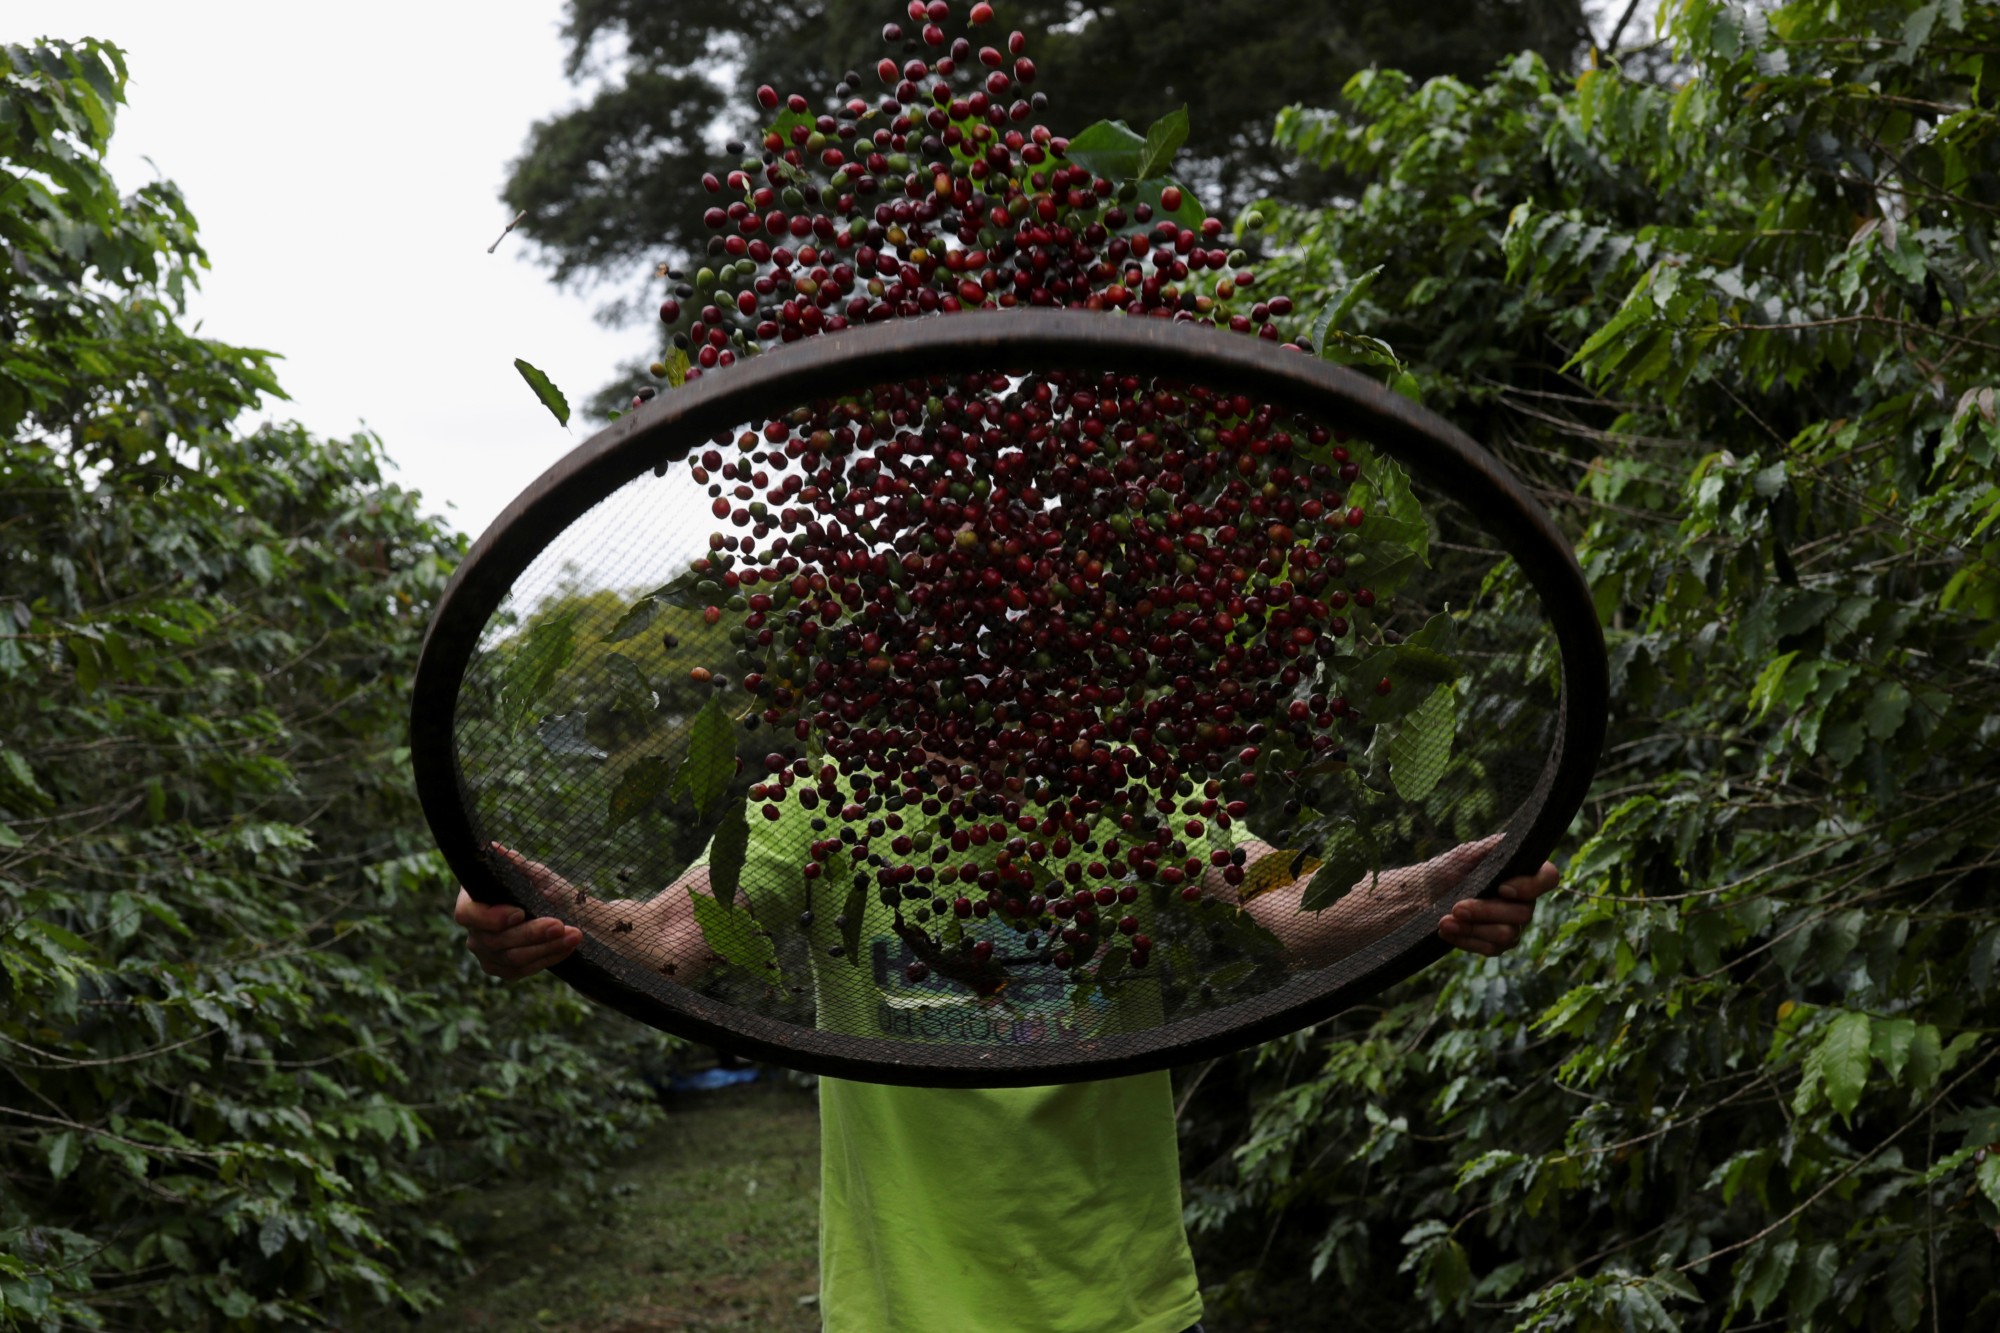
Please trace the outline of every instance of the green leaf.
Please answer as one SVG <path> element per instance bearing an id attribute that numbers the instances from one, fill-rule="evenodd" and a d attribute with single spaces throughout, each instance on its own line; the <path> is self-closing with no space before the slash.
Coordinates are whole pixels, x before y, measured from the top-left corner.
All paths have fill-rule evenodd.
<path id="1" fill-rule="evenodd" d="M 1931 1024 L 1919 1024 L 1915 1031 L 1905 1066 L 1912 1091 L 1919 1093 L 1925 1092 L 1935 1085 L 1943 1070 L 1943 1059 L 1940 1034 L 1936 1026 Z"/>
<path id="2" fill-rule="evenodd" d="M 1455 656 L 1406 641 L 1370 656 L 1363 671 L 1379 668 L 1393 679 L 1400 678 L 1428 683 L 1446 683 L 1455 680 L 1466 672 L 1463 665 Z"/>
<path id="3" fill-rule="evenodd" d="M 685 350 L 676 345 L 668 349 L 662 360 L 666 370 L 665 378 L 670 388 L 682 387 L 686 380 L 691 363 Z"/>
<path id="4" fill-rule="evenodd" d="M 1816 1073 L 1823 1084 L 1829 1104 L 1845 1119 L 1850 1118 L 1865 1087 L 1869 1068 L 1871 1040 L 1871 1021 L 1866 1013 L 1842 1011 L 1831 1023 L 1807 1062 L 1808 1077 Z"/>
<path id="5" fill-rule="evenodd" d="M 1355 581 L 1363 581 L 1380 596 L 1395 593 L 1423 564 L 1411 545 L 1374 542 L 1364 539 L 1355 556 L 1349 557 L 1349 565 Z"/>
<path id="6" fill-rule="evenodd" d="M 522 359 L 516 357 L 514 365 L 540 401 L 556 418 L 560 424 L 566 426 L 570 415 L 570 409 L 564 396 L 544 372 Z"/>
<path id="7" fill-rule="evenodd" d="M 1468 1256 L 1462 1245 L 1454 1238 L 1447 1238 L 1432 1251 L 1428 1270 L 1429 1284 L 1438 1299 L 1448 1305 L 1455 1305 L 1471 1287 L 1472 1277 Z"/>
<path id="8" fill-rule="evenodd" d="M 706 593 L 699 590 L 701 584 L 713 581 L 715 571 L 691 568 L 648 594 L 646 600 L 686 610 L 700 610 L 717 603 Z"/>
<path id="9" fill-rule="evenodd" d="M 611 701 L 618 709 L 634 712 L 649 712 L 658 706 L 659 698 L 641 667 L 629 657 L 621 653 L 606 653 L 601 662 L 601 669 L 614 685 Z"/>
<path id="10" fill-rule="evenodd" d="M 1429 564 L 1429 526 L 1421 503 L 1415 495 L 1406 472 L 1394 458 L 1381 457 L 1368 469 L 1367 476 L 1374 499 L 1370 509 L 1372 522 L 1378 528 L 1369 538 L 1378 541 L 1392 541 L 1413 550 L 1420 561 Z"/>
<path id="11" fill-rule="evenodd" d="M 1405 716 L 1424 702 L 1433 686 L 1451 682 L 1464 674 L 1463 664 L 1453 656 L 1408 641 L 1376 650 L 1361 662 L 1351 674 L 1351 697 L 1357 698 L 1363 721 L 1379 724 Z M 1377 694 L 1377 684 L 1386 677 L 1392 683 L 1389 695 Z"/>
<path id="12" fill-rule="evenodd" d="M 1376 265 L 1352 279 L 1338 290 L 1315 321 L 1311 333 L 1312 346 L 1316 354 L 1324 356 L 1330 330 L 1337 328 L 1345 329 L 1347 317 L 1352 309 L 1364 296 L 1384 269 L 1384 265 Z"/>
<path id="13" fill-rule="evenodd" d="M 602 642 L 619 642 L 636 636 L 651 626 L 662 608 L 662 602 L 654 595 L 649 595 L 635 603 L 623 613 L 608 633 L 603 636 Z"/>
<path id="14" fill-rule="evenodd" d="M 1335 903 L 1365 882 L 1371 887 L 1379 871 L 1380 854 L 1372 840 L 1355 825 L 1343 821 L 1333 832 L 1324 855 L 1324 861 L 1302 896 L 1299 910 L 1317 912 Z"/>
<path id="15" fill-rule="evenodd" d="M 791 133 L 794 128 L 803 127 L 810 133 L 816 129 L 817 117 L 810 111 L 793 111 L 788 108 L 783 111 L 773 123 L 765 127 L 765 135 L 776 133 L 788 146 L 792 146 Z"/>
<path id="16" fill-rule="evenodd" d="M 1747 1301 L 1759 1318 L 1783 1291 L 1798 1252 L 1798 1243 L 1793 1238 L 1765 1242 L 1753 1248 L 1737 1266 L 1737 1280 L 1731 1308 L 1738 1308 Z"/>
<path id="17" fill-rule="evenodd" d="M 780 978 L 775 950 L 771 939 L 750 913 L 737 911 L 710 895 L 692 887 L 688 890 L 698 925 L 709 948 L 726 961 L 767 982 L 777 982 Z"/>
<path id="18" fill-rule="evenodd" d="M 1422 560 L 1427 560 L 1429 532 L 1421 517 L 1411 518 L 1401 517 L 1392 512 L 1384 513 L 1377 510 L 1365 519 L 1360 535 L 1364 554 L 1383 548 L 1395 548 L 1408 551 Z M 1367 576 L 1372 582 L 1379 583 L 1375 570 L 1371 568 Z"/>
<path id="19" fill-rule="evenodd" d="M 47 1141 L 47 1166 L 52 1180 L 59 1183 L 75 1168 L 80 1156 L 79 1140 L 73 1131 L 64 1131 L 50 1137 Z"/>
<path id="20" fill-rule="evenodd" d="M 1924 1304 L 1925 1285 L 1924 1280 L 1925 1269 L 1924 1248 L 1916 1238 L 1903 1242 L 1889 1264 L 1885 1294 L 1895 1326 L 1906 1333 L 1917 1328 Z"/>
<path id="21" fill-rule="evenodd" d="M 1070 162 L 1090 170 L 1094 175 L 1119 183 L 1137 179 L 1139 166 L 1149 142 L 1121 121 L 1098 121 L 1070 138 L 1064 157 Z"/>
<path id="22" fill-rule="evenodd" d="M 1893 1081 L 1900 1084 L 1914 1044 L 1917 1026 L 1914 1020 L 1906 1018 L 1872 1020 L 1870 1034 L 1872 1054 L 1884 1067 Z"/>
<path id="23" fill-rule="evenodd" d="M 749 841 L 749 830 L 746 814 L 747 802 L 732 807 L 725 815 L 710 844 L 708 869 L 710 887 L 717 900 L 733 908 L 741 883 L 741 876 Z"/>
<path id="24" fill-rule="evenodd" d="M 1769 661 L 1760 672 L 1750 694 L 1749 705 L 1753 712 L 1753 720 L 1761 721 L 1779 701 L 1781 688 L 1791 664 L 1799 654 L 1793 650 Z"/>
<path id="25" fill-rule="evenodd" d="M 706 819 L 709 809 L 728 788 L 737 771 L 734 724 L 718 695 L 712 694 L 691 726 L 685 758 L 670 790 L 672 796 L 686 796 L 696 807 L 700 818 Z"/>
<path id="26" fill-rule="evenodd" d="M 572 610 L 540 621 L 512 644 L 501 673 L 499 719 L 511 730 L 518 730 L 534 717 L 537 704 L 574 656 L 576 611 Z"/>
<path id="27" fill-rule="evenodd" d="M 864 916 L 868 907 L 868 888 L 860 876 L 854 876 L 841 912 L 845 924 L 840 927 L 846 960 L 857 968 L 862 966 L 860 940 Z"/>
<path id="28" fill-rule="evenodd" d="M 1174 157 L 1189 135 L 1188 107 L 1184 106 L 1156 120 L 1149 128 L 1142 146 L 1134 176 L 1142 180 L 1164 175 Z"/>
<path id="29" fill-rule="evenodd" d="M 1982 1193 L 1996 1208 L 2000 1208 L 2000 1152 L 1989 1151 L 1986 1157 L 1979 1165 L 1976 1172 L 1976 1182 Z"/>
<path id="30" fill-rule="evenodd" d="M 651 807 L 673 780 L 673 767 L 670 761 L 660 756 L 645 756 L 632 763 L 621 774 L 610 797 L 606 831 L 614 830 Z"/>
<path id="31" fill-rule="evenodd" d="M 1421 801 L 1434 789 L 1444 773 L 1456 730 L 1455 691 L 1448 686 L 1437 690 L 1406 716 L 1390 745 L 1391 777 L 1398 794 L 1408 801 Z"/>
<path id="32" fill-rule="evenodd" d="M 37 781 L 27 759 L 15 750 L 0 751 L 0 789 L 10 788 L 22 794 L 34 808 L 46 808 L 53 804 L 53 798 Z"/>
<path id="33" fill-rule="evenodd" d="M 1456 651 L 1458 635 L 1458 620 L 1447 611 L 1433 614 L 1420 629 L 1409 635 L 1405 642 L 1410 645 L 1449 655 Z"/>
<path id="34" fill-rule="evenodd" d="M 1809 1247 L 1794 1264 L 1786 1292 L 1790 1316 L 1795 1325 L 1811 1314 L 1831 1293 L 1838 1273 L 1839 1247 L 1828 1241 Z"/>
<path id="35" fill-rule="evenodd" d="M 1892 680 L 1879 682 L 1871 693 L 1863 713 L 1869 736 L 1877 740 L 1888 740 L 1901 727 L 1911 705 L 1911 694 L 1902 684 Z"/>

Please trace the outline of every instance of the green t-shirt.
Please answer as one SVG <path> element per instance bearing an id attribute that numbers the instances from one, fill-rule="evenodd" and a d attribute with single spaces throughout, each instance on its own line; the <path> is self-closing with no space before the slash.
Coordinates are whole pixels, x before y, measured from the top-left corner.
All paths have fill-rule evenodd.
<path id="1" fill-rule="evenodd" d="M 926 1089 L 822 1079 L 821 1298 L 825 1330 L 841 1333 L 1179 1333 L 1200 1320 L 1201 1304 L 1182 1217 L 1170 1078 L 1161 1072 L 1099 1082 L 1019 1089 Z M 1041 980 L 1043 999 L 977 1000 L 949 982 L 908 983 L 903 972 L 909 957 L 875 891 L 864 893 L 860 959 L 829 957 L 852 882 L 845 848 L 826 860 L 809 896 L 799 869 L 804 848 L 838 829 L 811 830 L 813 815 L 788 798 L 775 822 L 754 812 L 741 882 L 760 915 L 789 924 L 811 901 L 813 990 L 822 1027 L 880 1035 L 965 1041 L 968 1027 L 1008 1040 L 1031 1039 L 1053 985 Z M 1147 1020 L 1158 993 L 1144 981 L 1066 1012 L 1100 1030 Z M 1064 857 L 1046 848 L 1041 863 L 1059 873 L 1068 861 L 1094 859 L 1078 841 Z M 993 921 L 960 923 L 1004 948 L 1012 936 Z M 1003 838 L 952 857 L 991 865 Z M 910 808 L 903 833 L 936 829 L 936 822 Z M 1031 997 L 1039 982 L 1029 973 L 1014 989 Z M 1119 904 L 1108 910 L 1147 916 L 1144 906 Z"/>
<path id="2" fill-rule="evenodd" d="M 923 1089 L 821 1079 L 822 1155 L 820 1273 L 825 1330 L 834 1333 L 1180 1333 L 1200 1320 L 1202 1308 L 1182 1218 L 1176 1140 L 1169 1076 L 1163 1072 L 1101 1082 L 1018 1089 Z"/>

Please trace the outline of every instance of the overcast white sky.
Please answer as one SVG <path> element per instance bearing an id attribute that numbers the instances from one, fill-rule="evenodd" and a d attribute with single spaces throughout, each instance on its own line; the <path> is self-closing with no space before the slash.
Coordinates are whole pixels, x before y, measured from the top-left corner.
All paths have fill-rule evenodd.
<path id="1" fill-rule="evenodd" d="M 485 253 L 509 218 L 497 191 L 532 122 L 580 100 L 562 76 L 561 0 L 500 0 L 480 5 L 346 0 L 338 6 L 239 0 L 12 0 L 0 9 L 0 41 L 97 36 L 125 47 L 132 77 L 110 162 L 121 189 L 132 190 L 158 172 L 183 187 L 213 263 L 190 307 L 207 335 L 280 353 L 279 378 L 293 400 L 270 408 L 324 435 L 345 436 L 364 426 L 380 434 L 406 483 L 461 530 L 476 536 L 523 487 L 589 432 L 576 418 L 566 432 L 534 398 L 511 364 L 521 356 L 548 372 L 575 405 L 605 382 L 620 362 L 650 347 L 648 329 L 604 330 L 591 319 L 595 298 L 557 292 L 516 234 Z"/>
<path id="2" fill-rule="evenodd" d="M 200 222 L 213 268 L 190 307 L 208 335 L 281 353 L 280 379 L 293 400 L 270 408 L 324 435 L 343 436 L 365 426 L 380 434 L 406 483 L 461 530 L 476 536 L 516 494 L 589 431 L 576 417 L 566 432 L 535 400 L 511 364 L 518 355 L 547 371 L 575 406 L 606 381 L 619 363 L 654 346 L 650 329 L 605 330 L 590 317 L 596 297 L 556 291 L 515 234 L 485 253 L 509 218 L 497 191 L 531 124 L 581 100 L 562 77 L 561 0 L 494 0 L 478 6 L 434 0 L 347 0 L 335 6 L 272 0 L 12 0 L 0 14 L 0 41 L 99 36 L 126 48 L 132 77 L 110 160 L 123 190 L 160 174 L 179 182 Z M 1601 36 L 1624 5 L 1590 0 Z"/>

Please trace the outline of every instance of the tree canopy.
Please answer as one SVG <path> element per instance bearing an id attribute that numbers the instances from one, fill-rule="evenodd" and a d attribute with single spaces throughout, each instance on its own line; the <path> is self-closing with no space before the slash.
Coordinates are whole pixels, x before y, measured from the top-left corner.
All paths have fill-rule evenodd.
<path id="1" fill-rule="evenodd" d="M 607 280 L 629 293 L 661 262 L 680 263 L 704 252 L 702 173 L 716 168 L 726 139 L 747 137 L 765 121 L 753 93 L 760 84 L 800 90 L 830 110 L 845 73 L 863 71 L 856 94 L 873 101 L 881 92 L 873 74 L 885 19 L 905 28 L 907 49 L 921 54 L 920 23 L 878 0 L 761 1 L 725 6 L 627 0 L 571 0 L 565 27 L 569 74 L 596 82 L 585 105 L 536 124 L 502 192 L 558 281 Z M 1580 0 L 1365 0 L 1230 0 L 1202 7 L 1161 0 L 1106 6 L 1067 0 L 1021 0 L 1000 7 L 999 25 L 1026 33 L 1052 126 L 1061 134 L 1104 119 L 1142 127 L 1180 105 L 1190 106 L 1196 129 L 1183 168 L 1211 211 L 1230 213 L 1264 194 L 1323 201 L 1339 176 L 1274 146 L 1268 130 L 1280 107 L 1322 98 L 1357 70 L 1379 65 L 1430 75 L 1479 76 L 1504 55 L 1531 48 L 1561 68 L 1588 39 Z M 610 308 L 614 317 L 640 312 L 623 302 Z"/>

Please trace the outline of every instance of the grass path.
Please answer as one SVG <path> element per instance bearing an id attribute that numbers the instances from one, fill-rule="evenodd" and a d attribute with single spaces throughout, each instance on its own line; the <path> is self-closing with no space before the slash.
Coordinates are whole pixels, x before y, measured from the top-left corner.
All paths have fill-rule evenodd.
<path id="1" fill-rule="evenodd" d="M 460 1219 L 467 1247 L 483 1264 L 440 1309 L 413 1327 L 432 1333 L 467 1329 L 639 1333 L 699 1333 L 747 1329 L 805 1333 L 818 1329 L 817 1291 L 818 1115 L 813 1095 L 774 1081 L 692 1096 L 643 1147 L 605 1173 L 603 1193 L 586 1217 L 560 1224 L 547 1196 L 554 1182 L 480 1195 L 477 1213 Z"/>

